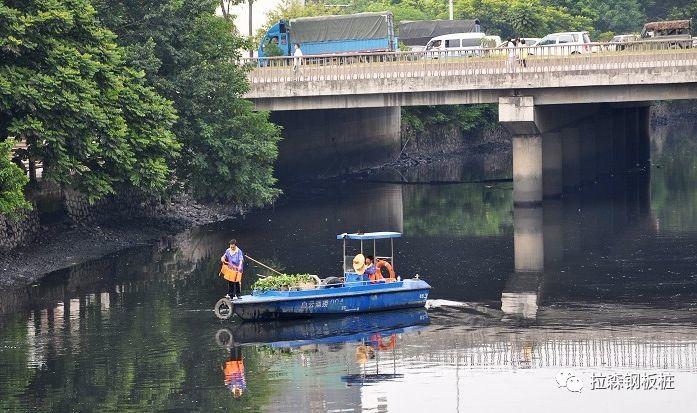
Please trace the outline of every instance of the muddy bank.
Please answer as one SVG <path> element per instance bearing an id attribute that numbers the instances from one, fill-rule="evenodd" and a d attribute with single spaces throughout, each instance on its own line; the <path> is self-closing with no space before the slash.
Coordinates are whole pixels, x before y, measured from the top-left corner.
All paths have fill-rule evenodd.
<path id="1" fill-rule="evenodd" d="M 89 224 L 76 224 L 66 219 L 42 226 L 30 244 L 10 250 L 0 251 L 0 287 L 28 285 L 36 281 L 46 274 L 92 260 L 120 250 L 140 245 L 147 245 L 191 228 L 235 218 L 244 212 L 240 207 L 217 204 L 204 205 L 196 202 L 187 197 L 181 197 L 175 201 L 167 203 L 158 216 L 127 219 L 106 218 Z"/>

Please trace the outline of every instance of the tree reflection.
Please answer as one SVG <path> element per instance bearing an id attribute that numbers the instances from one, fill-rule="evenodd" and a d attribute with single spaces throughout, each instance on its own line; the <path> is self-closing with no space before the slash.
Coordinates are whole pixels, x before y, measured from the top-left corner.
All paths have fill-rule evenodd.
<path id="1" fill-rule="evenodd" d="M 443 235 L 456 237 L 461 236 L 478 236 L 499 235 L 509 231 L 513 224 L 510 184 L 485 185 L 479 184 L 460 184 L 456 185 L 417 185 L 404 187 L 404 221 L 405 233 L 432 236 Z"/>

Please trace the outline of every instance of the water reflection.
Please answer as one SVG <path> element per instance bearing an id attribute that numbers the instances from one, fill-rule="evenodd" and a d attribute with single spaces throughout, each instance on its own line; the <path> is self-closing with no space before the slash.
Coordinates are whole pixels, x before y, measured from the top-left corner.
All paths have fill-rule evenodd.
<path id="1" fill-rule="evenodd" d="M 697 161 L 683 158 L 661 159 L 651 176 L 634 174 L 586 189 L 577 196 L 545 203 L 542 209 L 512 209 L 509 183 L 441 185 L 410 185 L 334 182 L 328 188 L 316 187 L 276 207 L 226 223 L 192 231 L 56 273 L 35 287 L 0 290 L 0 313 L 11 314 L 0 317 L 0 411 L 214 411 L 218 410 L 285 411 L 408 411 L 422 409 L 498 411 L 520 407 L 548 411 L 562 403 L 572 411 L 605 410 L 608 400 L 638 411 L 650 411 L 670 401 L 685 409 L 695 406 L 689 390 L 697 384 L 697 325 L 694 318 L 697 299 Z M 210 307 L 226 288 L 214 277 L 221 248 L 234 235 L 245 250 L 286 270 L 333 275 L 341 270 L 341 253 L 334 234 L 356 230 L 398 230 L 406 236 L 396 244 L 398 271 L 405 275 L 419 273 L 434 286 L 431 297 L 460 303 L 433 309 L 326 320 L 263 324 L 220 323 L 211 316 Z M 600 393 L 587 391 L 591 372 L 675 373 L 676 390 L 671 393 Z M 560 369 L 568 369 L 586 383 L 581 398 L 554 383 Z M 251 268 L 244 286 L 247 290 L 260 268 Z"/>

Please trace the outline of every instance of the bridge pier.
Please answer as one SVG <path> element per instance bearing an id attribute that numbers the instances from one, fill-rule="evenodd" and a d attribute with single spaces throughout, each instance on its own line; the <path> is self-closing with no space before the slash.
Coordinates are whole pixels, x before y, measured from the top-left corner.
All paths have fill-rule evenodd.
<path id="1" fill-rule="evenodd" d="M 373 108 L 333 109 L 271 112 L 271 120 L 283 128 L 282 133 L 283 139 L 279 144 L 279 157 L 276 164 L 277 173 L 280 179 L 291 176 L 295 178 L 337 175 L 384 164 L 396 158 L 400 149 L 401 108 L 396 106 Z"/>
<path id="2" fill-rule="evenodd" d="M 513 135 L 512 147 L 513 151 L 513 197 L 514 205 L 521 206 L 532 206 L 539 205 L 543 198 L 543 159 L 542 138 L 536 120 L 535 106 L 532 97 L 511 97 L 499 99 L 499 120 Z"/>
<path id="3" fill-rule="evenodd" d="M 563 170 L 563 186 L 565 191 L 576 191 L 581 183 L 581 147 L 580 134 L 578 128 L 565 128 L 561 130 L 562 136 Z"/>
<path id="4" fill-rule="evenodd" d="M 612 121 L 610 117 L 604 113 L 595 117 L 594 127 L 596 135 L 597 159 L 597 174 L 599 179 L 607 179 L 613 172 L 613 162 L 614 158 L 613 143 Z"/>
<path id="5" fill-rule="evenodd" d="M 613 136 L 613 153 L 614 157 L 613 162 L 613 174 L 617 176 L 625 173 L 627 169 L 627 163 L 626 148 L 627 144 L 626 123 L 625 117 L 626 109 L 622 108 L 612 110 L 612 120 L 613 124 L 612 128 Z"/>
<path id="6" fill-rule="evenodd" d="M 542 135 L 542 145 L 543 153 L 542 157 L 543 169 L 543 198 L 556 198 L 560 197 L 563 191 L 562 146 L 562 140 L 560 132 L 549 132 Z"/>
<path id="7" fill-rule="evenodd" d="M 579 130 L 580 132 L 580 180 L 581 184 L 591 184 L 596 182 L 598 178 L 597 171 L 598 155 L 597 151 L 596 132 L 592 122 L 584 122 Z"/>

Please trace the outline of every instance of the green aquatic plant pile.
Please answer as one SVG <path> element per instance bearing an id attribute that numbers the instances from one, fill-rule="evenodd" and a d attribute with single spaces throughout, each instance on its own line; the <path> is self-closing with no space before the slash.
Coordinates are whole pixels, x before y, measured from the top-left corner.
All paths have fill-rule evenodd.
<path id="1" fill-rule="evenodd" d="M 285 274 L 281 275 L 278 275 L 262 278 L 256 281 L 252 286 L 253 290 L 261 291 L 280 290 L 306 283 L 313 282 L 313 278 L 308 274 Z"/>

